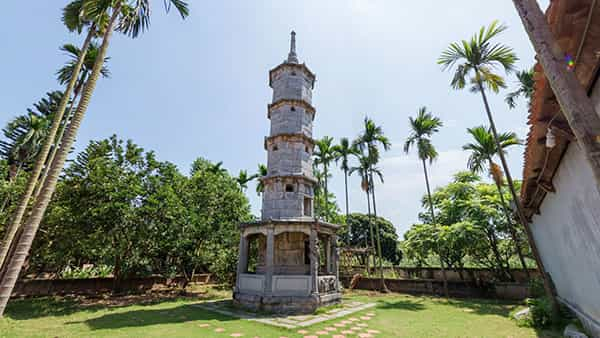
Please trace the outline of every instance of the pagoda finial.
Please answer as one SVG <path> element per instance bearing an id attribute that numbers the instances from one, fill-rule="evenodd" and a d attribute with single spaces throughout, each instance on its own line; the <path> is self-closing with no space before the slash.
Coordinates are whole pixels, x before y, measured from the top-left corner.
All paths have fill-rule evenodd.
<path id="1" fill-rule="evenodd" d="M 290 50 L 287 61 L 289 63 L 298 63 L 298 60 L 296 52 L 296 40 L 295 38 L 296 34 L 292 29 L 291 35 Z"/>

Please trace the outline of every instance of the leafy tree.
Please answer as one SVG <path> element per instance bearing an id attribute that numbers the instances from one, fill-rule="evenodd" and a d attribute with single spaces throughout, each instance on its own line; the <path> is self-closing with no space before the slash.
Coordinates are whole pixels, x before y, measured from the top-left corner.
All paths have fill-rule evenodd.
<path id="1" fill-rule="evenodd" d="M 423 197 L 423 207 L 428 210 L 418 215 L 425 224 L 414 225 L 405 237 L 404 247 L 408 258 L 422 265 L 426 263 L 429 255 L 442 255 L 444 264 L 453 269 L 458 269 L 464 266 L 464 261 L 467 257 L 479 266 L 492 269 L 498 279 L 506 280 L 511 278 L 508 268 L 510 258 L 513 254 L 514 243 L 509 235 L 510 229 L 504 216 L 504 211 L 497 188 L 492 184 L 486 184 L 481 182 L 478 176 L 470 172 L 459 172 L 455 176 L 453 181 L 447 185 L 436 190 L 432 195 L 435 217 L 438 227 L 432 226 L 428 195 Z M 503 197 L 509 199 L 509 195 Z"/>
<path id="2" fill-rule="evenodd" d="M 418 112 L 416 118 L 409 117 L 411 132 L 404 144 L 404 149 L 405 153 L 409 153 L 411 147 L 416 145 L 419 158 L 422 162 L 429 203 L 431 220 L 431 224 L 437 224 L 434 212 L 433 202 L 431 196 L 431 190 L 427 170 L 427 160 L 430 164 L 436 159 L 438 154 L 430 139 L 433 134 L 438 132 L 443 125 L 442 121 L 428 112 L 426 107 L 421 107 Z M 444 281 L 444 290 L 446 297 L 448 297 L 447 280 L 445 274 L 444 259 L 442 250 L 438 250 L 439 257 Z"/>
<path id="3" fill-rule="evenodd" d="M 44 221 L 45 230 L 35 241 L 31 267 L 35 271 L 58 270 L 83 264 L 112 265 L 116 284 L 124 278 L 155 273 L 170 276 L 182 274 L 190 279 L 196 271 L 212 271 L 217 278 L 230 281 L 235 271 L 236 245 L 239 234 L 237 226 L 240 222 L 252 220 L 248 201 L 240 190 L 234 177 L 210 170 L 215 164 L 201 158 L 194 162 L 198 170 L 189 178 L 179 173 L 177 167 L 170 163 L 157 161 L 153 152 L 147 152 L 130 141 L 125 142 L 114 136 L 109 139 L 91 142 L 66 170 Z M 78 239 L 66 242 L 65 237 Z"/>
<path id="4" fill-rule="evenodd" d="M 346 226 L 342 232 L 340 237 L 344 243 L 348 243 L 352 247 L 360 247 L 368 240 L 367 236 L 374 223 L 377 223 L 381 231 L 381 241 L 383 258 L 392 264 L 398 265 L 402 258 L 402 252 L 398 245 L 398 237 L 394 225 L 389 221 L 381 217 L 373 217 L 369 215 L 353 213 L 346 219 Z"/>
<path id="5" fill-rule="evenodd" d="M 0 292 L 0 315 L 3 313 L 24 262 L 28 254 L 37 230 L 56 187 L 60 173 L 63 168 L 67 155 L 73 144 L 78 130 L 86 111 L 103 67 L 112 33 L 116 29 L 134 38 L 149 27 L 151 9 L 150 0 L 131 1 L 127 0 L 110 1 L 98 0 L 75 0 L 65 8 L 63 20 L 69 29 L 81 31 L 84 23 L 92 23 L 81 51 L 87 51 L 89 44 L 96 33 L 96 27 L 101 28 L 103 36 L 101 45 L 93 68 L 84 88 L 69 127 L 61 141 L 61 147 L 48 173 L 48 177 L 40 194 L 33 205 L 31 214 L 23 227 L 23 235 L 19 240 L 14 254 L 8 263 L 8 269 L 1 283 Z M 25 212 L 36 183 L 62 120 L 67 103 L 70 97 L 80 70 L 85 58 L 84 52 L 79 59 L 78 65 L 65 92 L 49 133 L 48 137 L 37 160 L 27 188 L 17 211 L 14 223 L 18 226 Z M 187 2 L 181 0 L 165 0 L 167 12 L 172 5 L 184 19 L 188 14 Z"/>

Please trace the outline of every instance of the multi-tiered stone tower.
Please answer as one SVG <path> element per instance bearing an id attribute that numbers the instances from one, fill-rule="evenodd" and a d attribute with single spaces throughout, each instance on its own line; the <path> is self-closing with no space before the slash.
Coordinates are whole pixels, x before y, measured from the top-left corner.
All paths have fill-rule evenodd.
<path id="1" fill-rule="evenodd" d="M 339 301 L 341 297 L 339 285 L 337 243 L 336 232 L 339 226 L 318 220 L 313 215 L 314 188 L 316 183 L 312 168 L 312 154 L 314 146 L 312 135 L 312 126 L 316 111 L 312 104 L 312 92 L 315 82 L 315 76 L 304 63 L 300 65 L 296 52 L 295 32 L 291 32 L 290 51 L 286 60 L 269 72 L 269 84 L 273 91 L 272 103 L 268 107 L 268 117 L 271 121 L 270 135 L 265 138 L 265 148 L 268 153 L 268 174 L 261 179 L 264 186 L 261 221 L 241 225 L 240 251 L 234 299 L 237 304 L 252 308 L 280 312 L 312 312 L 319 306 Z"/>

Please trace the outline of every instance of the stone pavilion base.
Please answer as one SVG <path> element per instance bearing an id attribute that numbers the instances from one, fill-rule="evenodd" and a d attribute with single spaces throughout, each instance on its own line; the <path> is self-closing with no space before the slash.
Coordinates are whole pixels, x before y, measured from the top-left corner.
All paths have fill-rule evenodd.
<path id="1" fill-rule="evenodd" d="M 333 292 L 325 294 L 314 294 L 306 297 L 296 296 L 266 296 L 246 294 L 235 292 L 233 296 L 233 305 L 255 311 L 262 311 L 279 314 L 312 314 L 320 307 L 341 303 L 342 295 L 338 292 Z"/>

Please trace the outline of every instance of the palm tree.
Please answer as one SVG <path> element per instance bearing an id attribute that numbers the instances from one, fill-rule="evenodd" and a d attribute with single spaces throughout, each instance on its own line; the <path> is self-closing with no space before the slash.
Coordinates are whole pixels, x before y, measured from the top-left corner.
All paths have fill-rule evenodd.
<path id="1" fill-rule="evenodd" d="M 238 175 L 235 179 L 236 181 L 239 185 L 242 191 L 245 191 L 247 188 L 247 183 L 248 183 L 258 177 L 258 175 L 257 174 L 251 175 L 248 174 L 247 170 L 240 170 L 239 174 Z"/>
<path id="2" fill-rule="evenodd" d="M 467 129 L 468 133 L 473 137 L 474 141 L 463 146 L 463 150 L 467 150 L 471 152 L 468 162 L 468 166 L 471 171 L 475 173 L 481 173 L 487 170 L 494 181 L 498 190 L 501 202 L 507 221 L 509 230 L 516 246 L 516 252 L 523 268 L 529 277 L 529 271 L 524 259 L 520 244 L 520 240 L 517 235 L 516 230 L 512 221 L 512 215 L 505 199 L 502 187 L 503 183 L 503 172 L 499 165 L 493 161 L 494 156 L 498 153 L 493 137 L 489 129 L 483 126 L 476 127 Z M 500 144 L 503 153 L 508 147 L 521 144 L 521 142 L 513 131 L 499 134 Z"/>
<path id="3" fill-rule="evenodd" d="M 75 0 L 65 8 L 65 13 L 72 11 L 76 16 L 64 14 L 69 20 L 64 20 L 68 27 L 75 21 L 74 29 L 82 30 L 83 19 L 92 23 L 82 50 L 86 52 L 92 37 L 96 34 L 95 23 L 102 23 L 102 42 L 91 73 L 83 88 L 79 102 L 68 129 L 60 142 L 62 146 L 57 153 L 40 194 L 33 205 L 31 214 L 23 226 L 23 232 L 17 244 L 14 255 L 9 260 L 6 271 L 0 285 L 0 315 L 3 314 L 23 264 L 27 256 L 36 233 L 55 188 L 69 151 L 73 144 L 79 127 L 82 121 L 103 68 L 111 36 L 115 28 L 133 38 L 137 36 L 149 27 L 151 9 L 150 0 L 137 0 L 131 6 L 127 0 L 110 1 L 96 0 Z M 73 75 L 57 113 L 54 123 L 43 151 L 36 164 L 36 171 L 35 180 L 31 186 L 26 197 L 19 220 L 16 224 L 19 224 L 27 206 L 29 199 L 60 124 L 67 104 L 66 102 L 70 97 L 85 58 L 84 52 L 80 57 L 76 71 Z M 187 2 L 180 0 L 164 0 L 167 12 L 173 6 L 184 19 L 189 14 Z"/>
<path id="4" fill-rule="evenodd" d="M 430 137 L 434 134 L 438 132 L 443 125 L 442 121 L 428 112 L 426 107 L 421 107 L 418 111 L 416 118 L 409 117 L 411 132 L 404 144 L 404 151 L 408 154 L 412 146 L 416 146 L 419 158 L 422 162 L 426 186 L 432 224 L 436 225 L 436 220 L 431 192 L 430 184 L 427 169 L 427 160 L 430 164 L 438 157 L 438 153 L 431 141 Z M 444 289 L 445 296 L 448 297 L 447 279 L 441 250 L 438 250 L 440 255 L 439 259 L 443 277 Z"/>
<path id="5" fill-rule="evenodd" d="M 258 164 L 258 171 L 255 175 L 258 177 L 259 181 L 256 187 L 256 191 L 258 195 L 259 195 L 264 192 L 264 184 L 262 180 L 268 173 L 268 169 L 266 165 L 262 164 Z"/>
<path id="6" fill-rule="evenodd" d="M 517 89 L 507 94 L 505 98 L 505 101 L 509 106 L 513 110 L 516 106 L 516 99 L 522 96 L 523 97 L 530 101 L 532 97 L 534 90 L 534 68 L 530 68 L 530 69 L 517 72 L 516 75 L 519 85 Z"/>
<path id="7" fill-rule="evenodd" d="M 359 154 L 359 150 L 349 142 L 348 138 L 341 138 L 339 144 L 334 147 L 335 155 L 335 159 L 336 163 L 340 161 L 340 167 L 344 173 L 345 193 L 346 219 L 349 215 L 349 208 L 348 185 L 348 173 L 350 169 L 349 164 L 349 160 L 350 156 Z M 350 232 L 350 228 L 348 231 Z"/>
<path id="8" fill-rule="evenodd" d="M 7 256 L 9 248 L 17 231 L 20 226 L 41 173 L 51 148 L 55 141 L 57 133 L 63 121 L 64 114 L 72 93 L 76 85 L 77 78 L 82 67 L 90 44 L 97 33 L 96 28 L 100 20 L 89 20 L 88 9 L 84 4 L 84 0 L 76 0 L 67 5 L 63 11 L 63 21 L 69 30 L 81 32 L 84 27 L 88 27 L 88 32 L 81 48 L 81 54 L 72 71 L 72 77 L 67 86 L 56 112 L 47 136 L 39 153 L 36 158 L 32 171 L 28 179 L 25 190 L 21 197 L 8 226 L 6 232 L 5 240 L 0 247 L 0 267 L 3 266 Z M 0 316 L 2 316 L 5 305 L 8 301 L 8 297 L 5 301 L 2 297 L 7 297 L 4 292 L 0 292 Z M 94 1 L 90 0 L 88 5 L 93 5 Z M 15 284 L 8 281 L 8 285 Z M 11 286 L 9 292 L 13 291 Z"/>
<path id="9" fill-rule="evenodd" d="M 385 151 L 391 150 L 391 143 L 385 135 L 381 126 L 377 126 L 372 119 L 365 117 L 364 122 L 364 128 L 362 133 L 354 142 L 360 151 L 366 151 L 367 155 L 370 160 L 372 166 L 379 162 L 380 156 L 379 146 L 382 146 Z M 372 185 L 371 190 L 373 201 L 373 212 L 376 218 L 377 217 L 375 193 L 373 178 L 373 173 L 370 169 L 369 174 L 369 179 Z"/>
<path id="10" fill-rule="evenodd" d="M 2 131 L 9 141 L 0 143 L 1 154 L 6 157 L 11 168 L 9 176 L 9 183 L 13 185 L 15 176 L 23 169 L 27 170 L 34 169 L 30 175 L 34 175 L 36 167 L 31 167 L 34 161 L 42 155 L 43 148 L 49 136 L 51 126 L 56 115 L 57 110 L 63 98 L 63 94 L 59 91 L 54 91 L 46 94 L 45 98 L 41 99 L 38 103 L 34 104 L 34 109 L 28 109 L 28 114 L 17 117 L 12 121 Z M 21 212 L 25 212 L 27 204 L 23 205 L 23 196 L 17 205 L 17 209 L 6 229 L 3 241 L 0 244 L 0 271 L 6 259 L 10 247 L 13 242 L 20 224 L 18 216 L 22 218 Z M 8 196 L 4 201 L 0 210 L 4 210 L 5 207 L 10 204 L 11 196 Z M 28 179 L 26 190 L 35 187 L 29 185 L 32 181 Z"/>
<path id="11" fill-rule="evenodd" d="M 366 157 L 369 163 L 368 178 L 373 204 L 373 213 L 376 218 L 377 216 L 376 202 L 375 193 L 375 183 L 373 177 L 375 165 L 379 162 L 380 156 L 379 146 L 382 146 L 385 151 L 389 150 L 391 147 L 391 143 L 385 135 L 381 126 L 377 126 L 374 121 L 366 116 L 364 119 L 364 128 L 362 134 L 353 142 L 362 152 L 366 152 Z M 388 290 L 384 280 L 383 269 L 383 259 L 381 250 L 380 237 L 379 222 L 375 222 L 376 230 L 377 249 L 379 260 L 380 275 L 382 291 L 387 292 Z M 381 172 L 379 172 L 380 178 L 382 178 Z"/>
<path id="12" fill-rule="evenodd" d="M 323 178 L 324 200 L 325 206 L 325 210 L 329 209 L 328 208 L 329 200 L 328 184 L 329 170 L 329 166 L 336 158 L 336 150 L 333 144 L 334 138 L 326 136 L 321 139 L 316 141 L 315 146 L 315 150 L 313 154 L 315 158 L 315 165 L 322 165 L 323 169 L 322 172 Z M 327 212 L 325 215 L 325 220 L 328 221 Z"/>
<path id="13" fill-rule="evenodd" d="M 445 69 L 450 69 L 457 65 L 451 84 L 454 89 L 464 89 L 467 83 L 467 77 L 472 76 L 468 79 L 473 86 L 471 90 L 481 94 L 485 109 L 497 150 L 502 149 L 490 107 L 487 98 L 485 88 L 489 89 L 496 93 L 506 86 L 503 77 L 493 72 L 495 68 L 502 68 L 508 73 L 514 71 L 514 64 L 518 59 L 512 48 L 499 43 L 493 43 L 492 40 L 507 29 L 506 25 L 501 25 L 495 20 L 488 28 L 482 27 L 479 32 L 468 41 L 464 40 L 460 43 L 452 43 L 447 50 L 443 52 L 438 61 Z M 526 230 L 528 241 L 543 279 L 546 292 L 555 303 L 552 285 L 548 279 L 530 228 L 514 186 L 512 178 L 503 151 L 498 152 L 511 194 L 516 207 L 520 222 Z M 599 164 L 596 178 L 600 182 L 600 166 Z M 596 131 L 600 130 L 600 119 L 596 125 Z M 600 152 L 600 147 L 592 146 L 596 151 Z"/>
<path id="14" fill-rule="evenodd" d="M 350 175 L 356 173 L 360 176 L 361 180 L 361 189 L 365 192 L 367 199 L 367 215 L 371 216 L 371 208 L 370 185 L 369 174 L 371 166 L 370 161 L 367 156 L 362 156 L 364 155 L 360 153 L 355 155 L 358 158 L 359 164 L 358 166 L 352 167 L 348 170 Z M 370 217 L 369 218 L 369 224 L 370 238 L 371 242 L 370 245 L 371 249 L 375 249 L 375 242 L 373 229 L 372 224 Z M 366 247 L 369 247 L 369 243 L 366 243 Z M 369 271 L 369 269 L 366 270 Z"/>
<path id="15" fill-rule="evenodd" d="M 78 99 L 79 95 L 93 68 L 98 54 L 98 44 L 91 42 L 85 55 L 84 59 L 75 88 L 73 92 L 73 97 L 69 106 L 65 112 L 64 120 L 56 136 L 57 141 L 54 145 L 45 163 L 44 169 L 40 177 L 35 190 L 32 196 L 33 200 L 37 199 L 46 179 L 52 163 L 60 146 L 60 142 L 72 116 L 73 110 Z M 64 85 L 70 82 L 79 59 L 83 53 L 79 48 L 71 44 L 65 44 L 60 48 L 71 58 L 57 73 L 59 83 Z M 104 65 L 100 72 L 102 77 L 106 78 L 110 77 L 110 71 Z M 106 57 L 104 63 L 108 62 L 109 58 Z"/>
<path id="16" fill-rule="evenodd" d="M 207 169 L 207 171 L 213 174 L 218 175 L 223 175 L 227 174 L 227 169 L 226 169 L 222 167 L 223 163 L 224 162 L 220 161 L 216 163 L 210 163 Z"/>

